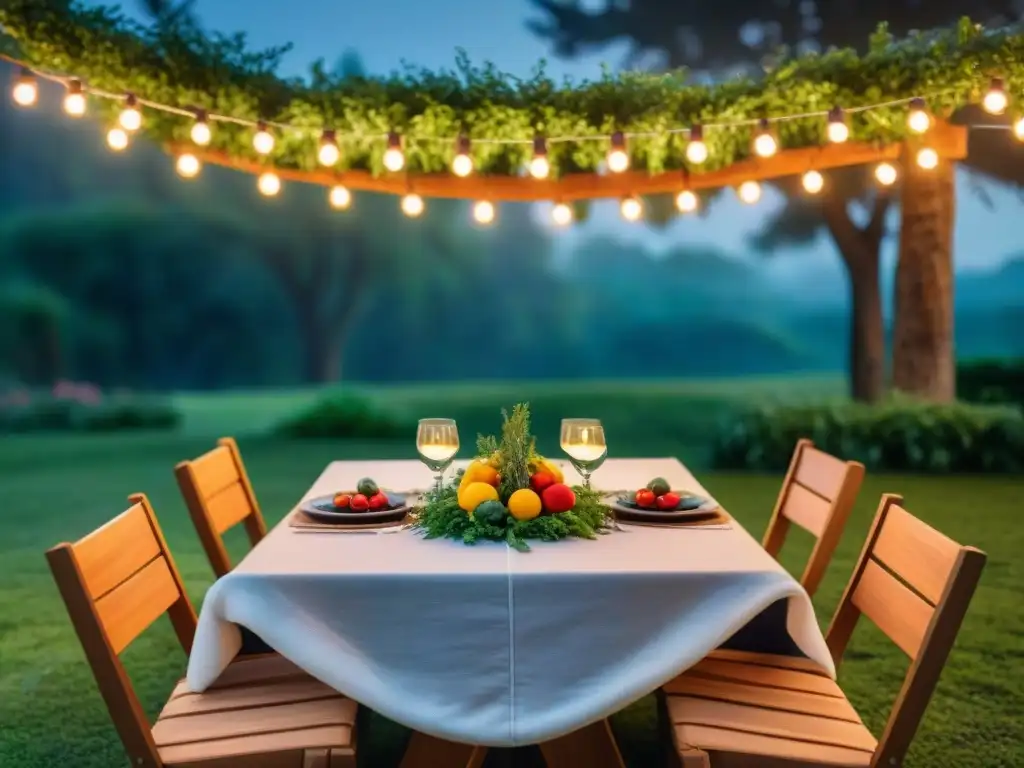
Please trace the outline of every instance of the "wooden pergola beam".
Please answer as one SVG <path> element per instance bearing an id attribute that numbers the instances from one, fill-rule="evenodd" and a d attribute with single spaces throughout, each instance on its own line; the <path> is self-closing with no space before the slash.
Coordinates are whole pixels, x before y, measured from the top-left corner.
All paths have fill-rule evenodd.
<path id="1" fill-rule="evenodd" d="M 273 169 L 282 180 L 326 186 L 345 185 L 349 190 L 401 195 L 413 192 L 425 197 L 511 202 L 564 201 L 678 193 L 683 187 L 695 190 L 735 186 L 747 181 L 761 181 L 802 174 L 811 169 L 822 171 L 841 167 L 900 160 L 904 144 L 876 145 L 849 142 L 806 148 L 785 150 L 770 158 L 754 158 L 741 161 L 720 170 L 685 175 L 680 170 L 654 174 L 637 171 L 614 174 L 579 173 L 552 180 L 538 180 L 528 177 L 475 174 L 465 179 L 448 174 L 390 174 L 379 176 L 360 170 L 337 172 L 326 170 L 309 171 L 280 168 Z M 963 160 L 967 154 L 967 128 L 938 122 L 926 135 L 915 140 L 915 146 L 930 147 L 945 161 Z M 200 149 L 188 143 L 167 147 L 174 154 L 190 152 L 203 162 L 252 174 L 261 174 L 270 167 L 255 159 L 235 157 L 222 152 Z"/>

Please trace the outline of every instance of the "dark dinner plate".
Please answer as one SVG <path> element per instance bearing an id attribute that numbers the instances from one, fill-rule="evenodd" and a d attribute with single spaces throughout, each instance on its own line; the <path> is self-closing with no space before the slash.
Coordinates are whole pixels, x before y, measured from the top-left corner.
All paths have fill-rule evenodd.
<path id="1" fill-rule="evenodd" d="M 300 505 L 300 510 L 310 517 L 320 522 L 349 525 L 370 524 L 379 524 L 403 519 L 409 513 L 410 509 L 405 495 L 393 493 L 384 492 L 389 501 L 389 509 L 369 510 L 355 513 L 347 508 L 336 508 L 333 502 L 334 495 L 319 497 L 308 500 Z"/>
<path id="2" fill-rule="evenodd" d="M 614 500 L 610 506 L 614 511 L 618 519 L 627 520 L 631 519 L 646 522 L 657 522 L 690 521 L 710 517 L 716 514 L 719 506 L 714 500 L 702 496 L 688 495 L 682 497 L 678 506 L 673 510 L 664 510 L 643 508 L 628 498 L 622 497 Z"/>

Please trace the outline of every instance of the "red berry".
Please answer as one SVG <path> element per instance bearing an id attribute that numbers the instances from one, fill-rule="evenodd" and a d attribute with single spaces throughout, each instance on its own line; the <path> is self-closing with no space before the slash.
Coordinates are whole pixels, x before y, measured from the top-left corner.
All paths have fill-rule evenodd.
<path id="1" fill-rule="evenodd" d="M 544 490 L 555 483 L 554 477 L 545 472 L 538 472 L 530 477 L 530 486 L 537 494 L 542 494 Z"/>
<path id="2" fill-rule="evenodd" d="M 657 505 L 659 509 L 668 511 L 676 509 L 679 505 L 680 499 L 679 495 L 673 492 L 669 492 L 657 498 Z"/>
<path id="3" fill-rule="evenodd" d="M 353 511 L 363 511 L 368 510 L 369 502 L 366 496 L 362 494 L 357 494 L 351 497 L 350 506 Z"/>
<path id="4" fill-rule="evenodd" d="M 347 494 L 343 493 L 339 493 L 334 496 L 333 503 L 335 507 L 342 508 L 348 507 L 352 498 Z"/>
<path id="5" fill-rule="evenodd" d="M 368 499 L 368 505 L 371 510 L 375 510 L 387 508 L 389 505 L 389 501 L 387 497 L 384 493 L 379 492 Z"/>
<path id="6" fill-rule="evenodd" d="M 656 503 L 656 496 L 652 491 L 645 489 L 637 491 L 635 497 L 636 502 L 640 507 L 649 508 L 654 507 Z"/>
<path id="7" fill-rule="evenodd" d="M 556 514 L 570 510 L 575 506 L 576 501 L 575 494 L 569 486 L 559 483 L 555 483 L 548 486 L 541 494 L 544 509 L 549 513 Z"/>

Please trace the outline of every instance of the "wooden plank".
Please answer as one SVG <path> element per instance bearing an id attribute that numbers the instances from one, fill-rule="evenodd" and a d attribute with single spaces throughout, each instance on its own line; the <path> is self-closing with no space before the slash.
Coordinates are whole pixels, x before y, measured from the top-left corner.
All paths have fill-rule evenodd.
<path id="1" fill-rule="evenodd" d="M 959 556 L 961 548 L 958 544 L 921 521 L 899 506 L 893 505 L 889 510 L 872 552 L 873 557 L 899 576 L 934 605 L 939 601 Z"/>
<path id="2" fill-rule="evenodd" d="M 548 768 L 624 768 L 624 763 L 607 720 L 601 720 L 557 739 L 540 744 L 541 751 Z"/>
<path id="3" fill-rule="evenodd" d="M 476 747 L 433 737 L 413 730 L 399 768 L 468 768 L 477 755 Z"/>
<path id="4" fill-rule="evenodd" d="M 273 733 L 248 735 L 239 737 L 216 739 L 191 743 L 159 746 L 160 759 L 169 767 L 182 768 L 193 764 L 198 768 L 208 768 L 211 760 L 224 760 L 224 766 L 242 766 L 247 765 L 237 760 L 239 756 L 266 753 L 291 752 L 295 767 L 301 765 L 301 750 L 309 749 L 343 747 L 351 742 L 352 732 L 350 726 L 330 725 Z"/>
<path id="5" fill-rule="evenodd" d="M 206 500 L 206 506 L 212 523 L 217 533 L 223 533 L 247 517 L 252 511 L 248 498 L 240 482 L 235 482 Z"/>
<path id="6" fill-rule="evenodd" d="M 816 537 L 821 536 L 829 519 L 831 508 L 831 502 L 824 499 L 799 484 L 794 482 L 789 489 L 783 506 L 782 513 L 787 518 Z"/>
<path id="7" fill-rule="evenodd" d="M 265 684 L 216 689 L 201 693 L 188 693 L 172 697 L 165 706 L 160 715 L 161 719 L 171 717 L 256 708 L 271 705 L 338 698 L 344 698 L 337 691 L 312 678 L 305 678 Z M 344 723 L 355 724 L 356 702 L 351 702 L 351 717 Z"/>
<path id="8" fill-rule="evenodd" d="M 179 589 L 165 559 L 161 557 L 154 560 L 140 571 L 96 602 L 96 611 L 100 622 L 103 626 L 114 653 L 119 653 L 143 631 L 180 599 Z"/>
<path id="9" fill-rule="evenodd" d="M 792 712 L 857 723 L 862 721 L 847 699 L 806 692 L 798 692 L 714 679 L 683 675 L 675 683 L 672 694 L 747 705 L 752 707 Z"/>
<path id="10" fill-rule="evenodd" d="M 705 659 L 690 669 L 684 676 L 695 675 L 737 681 L 785 690 L 810 692 L 822 695 L 845 698 L 839 686 L 828 677 L 820 674 L 729 662 L 712 659 Z M 673 687 L 680 678 L 677 678 L 664 686 L 666 693 L 673 693 Z"/>
<path id="11" fill-rule="evenodd" d="M 212 450 L 191 462 L 192 469 L 199 494 L 203 499 L 208 499 L 239 480 L 238 473 L 230 450 L 223 445 Z"/>
<path id="12" fill-rule="evenodd" d="M 153 728 L 153 736 L 158 746 L 169 746 L 221 739 L 267 734 L 330 726 L 346 725 L 353 717 L 351 699 L 336 698 L 331 700 L 300 702 L 266 706 L 248 710 L 220 712 L 160 719 Z"/>
<path id="13" fill-rule="evenodd" d="M 847 466 L 845 462 L 814 447 L 808 447 L 802 452 L 801 459 L 795 474 L 795 480 L 801 485 L 827 500 L 833 500 L 837 495 L 845 477 Z"/>
<path id="14" fill-rule="evenodd" d="M 755 665 L 811 673 L 828 677 L 828 672 L 812 659 L 800 657 L 740 650 L 718 648 L 707 655 L 708 659 Z"/>
<path id="15" fill-rule="evenodd" d="M 75 556 L 88 593 L 94 599 L 98 599 L 112 590 L 161 554 L 160 547 L 141 504 L 136 504 L 123 513 L 78 541 L 74 546 Z"/>
<path id="16" fill-rule="evenodd" d="M 871 764 L 873 751 L 851 748 L 832 746 L 747 732 L 740 730 L 694 725 L 682 725 L 674 728 L 674 739 L 680 748 L 684 745 L 695 745 L 712 752 L 711 765 L 717 768 L 752 768 L 795 768 L 794 764 L 812 766 L 829 766 L 833 768 L 865 768 Z M 739 759 L 729 760 L 735 754 Z"/>
<path id="17" fill-rule="evenodd" d="M 220 689 L 234 686 L 264 683 L 292 678 L 305 678 L 309 675 L 289 660 L 276 654 L 252 658 L 238 658 L 227 666 L 209 689 Z M 183 687 L 187 692 L 187 684 L 183 680 L 175 690 L 176 692 Z"/>
<path id="18" fill-rule="evenodd" d="M 870 619 L 902 650 L 912 659 L 916 657 L 934 612 L 934 608 L 904 585 L 873 560 L 868 560 L 851 600 L 852 604 L 864 615 Z"/>
<path id="19" fill-rule="evenodd" d="M 793 713 L 758 708 L 685 696 L 669 696 L 667 704 L 672 722 L 743 731 L 781 738 L 798 740 L 823 745 L 871 751 L 875 749 L 876 741 L 863 724 Z M 699 743 L 695 746 L 706 747 Z"/>

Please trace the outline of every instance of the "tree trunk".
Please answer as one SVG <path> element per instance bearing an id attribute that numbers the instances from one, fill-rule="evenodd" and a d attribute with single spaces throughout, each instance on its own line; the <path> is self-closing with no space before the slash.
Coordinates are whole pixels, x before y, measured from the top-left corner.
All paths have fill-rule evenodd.
<path id="1" fill-rule="evenodd" d="M 947 402 L 955 399 L 955 370 L 952 242 L 955 200 L 955 169 L 952 163 L 943 160 L 937 169 L 925 171 L 908 161 L 902 192 L 902 219 L 894 299 L 895 317 L 893 337 L 893 385 L 895 389 L 930 401 Z"/>
<path id="2" fill-rule="evenodd" d="M 857 401 L 871 403 L 879 401 L 885 394 L 885 340 L 879 277 L 879 258 L 881 242 L 884 232 L 884 219 L 889 206 L 889 198 L 879 195 L 875 200 L 868 225 L 860 229 L 850 218 L 846 201 L 842 196 L 830 195 L 823 200 L 823 213 L 830 232 L 846 266 L 851 288 L 849 387 L 851 398 Z"/>

